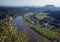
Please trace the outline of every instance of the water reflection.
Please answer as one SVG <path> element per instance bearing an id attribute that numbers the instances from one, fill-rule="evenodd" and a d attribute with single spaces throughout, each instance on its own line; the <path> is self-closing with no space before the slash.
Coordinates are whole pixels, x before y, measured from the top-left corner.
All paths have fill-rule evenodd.
<path id="1" fill-rule="evenodd" d="M 13 21 L 13 24 L 16 28 L 17 26 L 18 31 L 20 31 L 20 32 L 25 29 L 28 33 L 29 42 L 37 42 L 35 41 L 39 39 L 41 41 L 39 42 L 43 42 L 44 41 L 44 37 L 41 36 L 37 33 L 31 29 L 30 28 L 27 24 L 23 21 L 22 16 L 20 16 L 16 17 Z"/>

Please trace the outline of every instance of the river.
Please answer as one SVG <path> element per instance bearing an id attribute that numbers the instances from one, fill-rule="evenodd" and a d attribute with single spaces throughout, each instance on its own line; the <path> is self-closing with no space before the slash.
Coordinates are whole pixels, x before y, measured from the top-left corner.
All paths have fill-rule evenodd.
<path id="1" fill-rule="evenodd" d="M 13 21 L 13 24 L 16 28 L 17 26 L 18 31 L 20 31 L 20 32 L 25 29 L 28 33 L 28 36 L 26 37 L 29 37 L 29 42 L 37 42 L 36 39 L 40 41 L 41 42 L 43 42 L 45 38 L 40 35 L 31 29 L 30 28 L 27 24 L 23 21 L 22 16 L 20 16 L 16 17 Z"/>

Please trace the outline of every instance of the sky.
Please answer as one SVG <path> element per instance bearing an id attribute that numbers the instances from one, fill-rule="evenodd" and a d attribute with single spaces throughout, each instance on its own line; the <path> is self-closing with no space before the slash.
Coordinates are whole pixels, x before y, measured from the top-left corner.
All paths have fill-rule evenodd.
<path id="1" fill-rule="evenodd" d="M 0 6 L 38 6 L 51 5 L 60 6 L 60 0 L 0 0 Z"/>

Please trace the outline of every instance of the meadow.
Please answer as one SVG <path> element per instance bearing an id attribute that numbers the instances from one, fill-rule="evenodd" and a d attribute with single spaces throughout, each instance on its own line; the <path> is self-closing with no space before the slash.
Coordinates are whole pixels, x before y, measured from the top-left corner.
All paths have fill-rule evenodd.
<path id="1" fill-rule="evenodd" d="M 45 27 L 47 28 L 45 28 L 38 24 L 29 22 L 26 17 L 23 17 L 23 19 L 28 26 L 33 30 L 47 39 L 48 39 L 54 42 L 60 42 L 59 37 L 60 33 L 56 32 L 58 31 L 52 30 L 51 31 L 52 28 Z M 45 13 L 45 17 L 44 15 L 41 15 L 42 18 L 38 18 L 40 19 L 44 19 L 43 18 L 47 17 Z M 39 15 L 41 14 L 37 14 L 38 17 L 40 17 Z M 43 12 L 43 14 L 44 14 L 44 13 Z M 43 16 L 44 17 L 42 17 L 42 16 Z"/>

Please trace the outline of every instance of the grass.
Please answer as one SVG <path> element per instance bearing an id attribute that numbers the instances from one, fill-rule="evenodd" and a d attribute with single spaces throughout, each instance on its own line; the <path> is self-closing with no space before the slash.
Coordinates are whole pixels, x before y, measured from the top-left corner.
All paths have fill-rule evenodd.
<path id="1" fill-rule="evenodd" d="M 47 14 L 49 13 L 44 13 L 40 12 L 36 14 L 36 17 L 41 20 L 42 20 L 47 17 L 48 17 Z"/>
<path id="2" fill-rule="evenodd" d="M 32 27 L 30 28 L 36 30 L 39 34 L 43 35 L 48 38 L 51 39 L 56 39 L 56 35 L 57 36 L 55 31 L 50 29 L 51 28 L 45 28 L 38 26 L 40 25 L 30 24 L 29 22 L 29 26 Z"/>
<path id="3" fill-rule="evenodd" d="M 57 32 L 55 30 L 51 30 L 51 28 L 44 28 L 37 24 L 28 22 L 26 18 L 24 18 L 24 20 L 31 28 L 32 29 L 41 35 L 45 37 L 50 40 L 51 40 L 55 41 L 54 40 L 58 41 L 57 38 Z"/>

